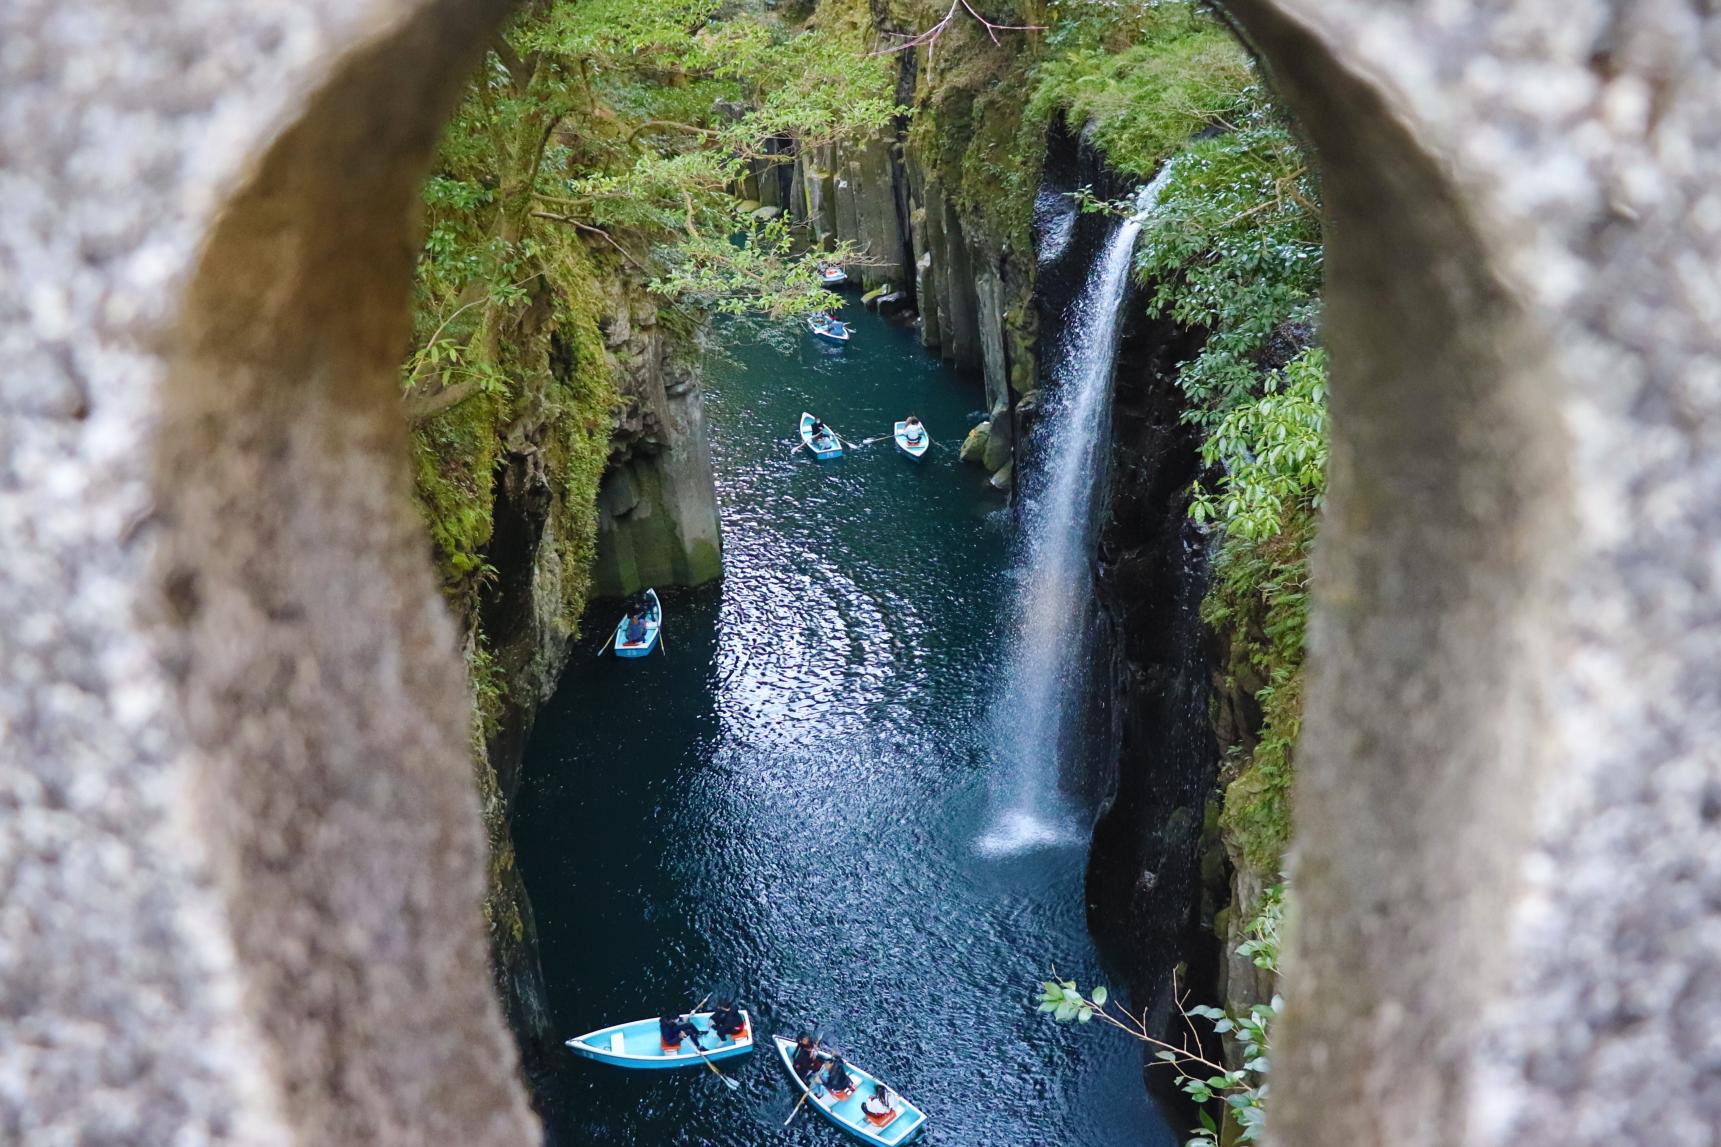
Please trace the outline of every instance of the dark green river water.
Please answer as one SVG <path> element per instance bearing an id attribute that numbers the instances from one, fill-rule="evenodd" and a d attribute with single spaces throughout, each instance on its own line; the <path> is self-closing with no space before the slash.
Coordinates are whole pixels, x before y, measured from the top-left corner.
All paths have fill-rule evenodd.
<path id="1" fill-rule="evenodd" d="M 666 655 L 629 663 L 582 655 L 537 723 L 514 832 L 537 917 L 552 1009 L 563 1038 L 616 1021 L 692 1006 L 715 979 L 734 980 L 765 1034 L 822 1021 L 857 1063 L 882 1075 L 929 1114 L 931 1144 L 1154 1145 L 1174 1142 L 1142 1092 L 1140 1051 L 1099 1026 L 1064 1030 L 1033 1013 L 1033 983 L 1052 963 L 1090 984 L 1098 973 L 1083 921 L 1081 843 L 996 855 L 975 848 L 989 821 L 994 722 L 1015 584 L 1004 502 L 954 451 L 983 402 L 978 381 L 958 377 L 920 349 L 911 331 L 848 305 L 856 340 L 838 349 L 802 335 L 774 347 L 745 342 L 710 364 L 707 401 L 724 526 L 726 579 L 710 591 L 666 593 Z M 725 1066 L 743 1085 L 732 1094 L 706 1071 L 628 1072 L 564 1055 L 541 1086 L 555 1144 L 839 1144 L 842 1135 L 808 1110 L 784 1129 L 793 1096 L 768 1047 Z M 858 442 L 917 412 L 940 444 L 919 466 L 895 453 L 888 440 L 827 464 L 789 453 L 803 408 Z M 594 635 L 615 622 L 612 604 L 587 620 Z"/>

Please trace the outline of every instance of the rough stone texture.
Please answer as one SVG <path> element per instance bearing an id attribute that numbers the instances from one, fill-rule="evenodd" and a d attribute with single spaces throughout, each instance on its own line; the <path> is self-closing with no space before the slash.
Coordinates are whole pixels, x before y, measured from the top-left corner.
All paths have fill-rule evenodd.
<path id="1" fill-rule="evenodd" d="M 1238 0 L 1233 5 L 1318 149 L 1331 217 L 1325 333 L 1333 362 L 1331 498 L 1317 562 L 1307 715 L 1300 750 L 1287 1015 L 1275 1050 L 1272 1137 L 1278 1144 L 1711 1145 L 1721 1120 L 1721 595 L 1717 591 L 1721 512 L 1721 30 L 1707 5 L 1686 3 Z"/>
<path id="2" fill-rule="evenodd" d="M 617 282 L 608 304 L 608 340 L 624 408 L 612 440 L 611 457 L 599 492 L 597 558 L 593 571 L 593 592 L 601 596 L 621 596 L 650 586 L 697 585 L 716 579 L 721 574 L 721 535 L 702 393 L 695 365 L 676 360 L 651 300 L 635 288 Z"/>
<path id="3" fill-rule="evenodd" d="M 142 7 L 113 0 L 17 0 L 0 8 L 0 282 L 0 526 L 8 551 L 0 582 L 0 1142 L 518 1145 L 536 1136 L 489 980 L 481 915 L 483 856 L 460 663 L 409 494 L 396 374 L 406 323 L 416 189 L 437 130 L 500 5 L 401 0 L 167 0 Z"/>

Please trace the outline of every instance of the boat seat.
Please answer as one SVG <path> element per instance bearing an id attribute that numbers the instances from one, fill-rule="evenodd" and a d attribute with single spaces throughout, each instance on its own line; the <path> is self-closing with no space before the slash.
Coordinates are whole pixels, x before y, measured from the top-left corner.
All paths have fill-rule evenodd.
<path id="1" fill-rule="evenodd" d="M 615 1054 L 625 1054 L 625 1034 L 619 1030 L 611 1034 L 610 1039 L 610 1051 Z"/>

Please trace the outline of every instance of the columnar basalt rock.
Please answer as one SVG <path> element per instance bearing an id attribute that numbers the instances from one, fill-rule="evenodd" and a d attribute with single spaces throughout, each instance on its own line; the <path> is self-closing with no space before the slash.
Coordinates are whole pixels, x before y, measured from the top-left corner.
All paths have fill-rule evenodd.
<path id="1" fill-rule="evenodd" d="M 398 395 L 418 186 L 453 93 L 504 6 L 484 0 L 269 0 L 241 5 L 172 0 L 143 9 L 117 0 L 29 0 L 0 7 L 0 281 L 0 341 L 7 363 L 0 398 L 0 690 L 0 872 L 6 873 L 0 952 L 0 1139 L 10 1142 L 325 1144 L 522 1144 L 536 1137 L 489 977 L 479 906 L 485 872 L 460 662 L 407 487 L 406 432 Z"/>
<path id="2" fill-rule="evenodd" d="M 598 497 L 598 542 L 592 589 L 600 596 L 622 596 L 650 586 L 692 586 L 710 582 L 721 575 L 721 533 L 698 367 L 685 359 L 690 349 L 668 337 L 658 321 L 657 307 L 636 286 L 616 281 L 607 300 L 606 342 L 623 405 L 612 439 L 611 454 Z"/>
<path id="3" fill-rule="evenodd" d="M 1721 281 L 1721 28 L 1705 6 L 1674 3 L 1235 0 L 1231 5 L 1319 153 L 1330 217 L 1325 335 L 1332 365 L 1332 489 L 1317 561 L 1308 704 L 1299 756 L 1289 1009 L 1275 1053 L 1271 1135 L 1280 1144 L 1506 1145 L 1709 1144 L 1721 1122 L 1721 1084 L 1710 1035 L 1721 1020 L 1721 753 L 1721 606 L 1714 557 L 1721 534 Z"/>

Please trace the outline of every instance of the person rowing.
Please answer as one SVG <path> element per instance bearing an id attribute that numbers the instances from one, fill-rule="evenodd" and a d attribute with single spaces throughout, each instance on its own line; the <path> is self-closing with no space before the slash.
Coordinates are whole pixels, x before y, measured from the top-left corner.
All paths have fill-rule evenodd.
<path id="1" fill-rule="evenodd" d="M 827 1059 L 832 1058 L 821 1050 L 819 1042 L 809 1032 L 803 1031 L 796 1036 L 796 1046 L 792 1061 L 792 1067 L 796 1075 L 805 1083 L 810 1084 Z"/>
<path id="2" fill-rule="evenodd" d="M 625 642 L 632 644 L 637 644 L 643 642 L 647 635 L 647 627 L 645 617 L 645 609 L 643 605 L 636 603 L 629 608 L 624 634 Z"/>
<path id="3" fill-rule="evenodd" d="M 718 998 L 711 1016 L 711 1028 L 721 1040 L 735 1040 L 746 1031 L 746 1018 L 733 999 L 724 996 Z"/>
<path id="4" fill-rule="evenodd" d="M 909 414 L 904 423 L 906 440 L 911 444 L 917 444 L 923 440 L 925 433 L 924 426 L 916 415 Z"/>
<path id="5" fill-rule="evenodd" d="M 841 1100 L 846 1099 L 855 1091 L 856 1085 L 852 1077 L 847 1073 L 844 1058 L 836 1053 L 824 1067 L 823 1084 L 835 1099 Z"/>
<path id="6" fill-rule="evenodd" d="M 696 1048 L 701 1048 L 700 1040 L 706 1033 L 691 1022 L 690 1017 L 678 1014 L 669 1014 L 660 1017 L 660 1038 L 664 1050 L 678 1049 L 684 1037 L 691 1038 Z"/>

